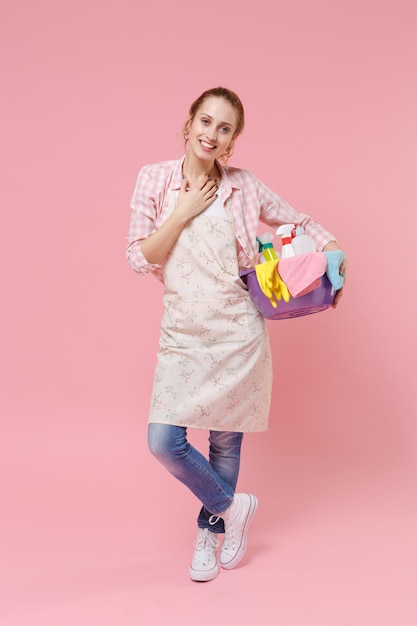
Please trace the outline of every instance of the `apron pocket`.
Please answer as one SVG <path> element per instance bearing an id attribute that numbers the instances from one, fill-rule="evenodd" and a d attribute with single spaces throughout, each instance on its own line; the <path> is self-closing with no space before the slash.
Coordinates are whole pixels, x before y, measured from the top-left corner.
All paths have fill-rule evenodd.
<path id="1" fill-rule="evenodd" d="M 162 329 L 167 340 L 167 335 L 171 337 L 177 345 L 186 345 L 200 343 L 210 344 L 232 342 L 243 342 L 249 339 L 248 306 L 248 296 L 230 299 L 205 301 L 189 300 L 176 296 L 166 296 L 164 298 L 164 310 L 162 318 Z"/>

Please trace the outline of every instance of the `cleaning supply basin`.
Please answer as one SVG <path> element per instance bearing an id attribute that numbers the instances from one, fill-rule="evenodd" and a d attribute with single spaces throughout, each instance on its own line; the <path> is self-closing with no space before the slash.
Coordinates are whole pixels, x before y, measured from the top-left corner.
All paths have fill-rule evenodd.
<path id="1" fill-rule="evenodd" d="M 251 298 L 257 308 L 264 317 L 271 320 L 286 319 L 314 314 L 325 310 L 332 306 L 335 296 L 335 291 L 325 273 L 321 278 L 321 284 L 317 288 L 306 294 L 295 298 L 291 298 L 288 303 L 281 299 L 277 304 L 277 308 L 273 307 L 268 297 L 264 295 L 259 285 L 257 278 L 255 268 L 240 271 L 240 276 L 247 286 Z"/>

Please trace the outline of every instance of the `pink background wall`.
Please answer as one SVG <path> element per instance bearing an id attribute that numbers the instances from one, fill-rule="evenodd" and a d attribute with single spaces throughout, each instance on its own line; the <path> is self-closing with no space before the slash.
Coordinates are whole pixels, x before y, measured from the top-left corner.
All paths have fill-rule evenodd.
<path id="1" fill-rule="evenodd" d="M 416 272 L 412 269 L 416 224 L 417 5 L 411 0 L 260 0 L 246 7 L 240 2 L 97 0 L 3 0 L 0 11 L 1 81 L 1 242 L 1 452 L 0 615 L 3 626 L 108 626 L 195 624 L 196 611 L 205 607 L 202 626 L 221 616 L 231 623 L 299 626 L 368 624 L 408 626 L 416 623 L 417 540 L 416 303 Z M 238 91 L 246 108 L 247 126 L 230 163 L 249 168 L 297 208 L 310 213 L 337 236 L 351 259 L 346 293 L 339 308 L 310 318 L 270 323 L 276 379 L 269 433 L 249 436 L 245 443 L 240 489 L 256 491 L 261 504 L 253 529 L 246 565 L 203 586 L 191 584 L 186 575 L 194 537 L 195 500 L 167 474 L 146 451 L 146 420 L 159 327 L 161 286 L 152 277 L 140 278 L 129 269 L 124 258 L 130 199 L 138 170 L 144 164 L 182 154 L 181 129 L 190 103 L 203 89 L 221 84 Z M 196 443 L 205 445 L 203 433 L 196 433 Z M 169 505 L 175 506 L 175 516 L 165 516 Z"/>

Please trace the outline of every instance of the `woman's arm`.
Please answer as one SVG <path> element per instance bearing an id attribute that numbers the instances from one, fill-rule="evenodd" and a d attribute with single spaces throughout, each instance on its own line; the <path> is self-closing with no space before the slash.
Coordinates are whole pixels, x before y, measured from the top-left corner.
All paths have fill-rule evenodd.
<path id="1" fill-rule="evenodd" d="M 183 178 L 183 182 L 179 194 L 178 202 L 174 211 L 162 225 L 142 242 L 141 247 L 142 253 L 150 264 L 160 264 L 176 242 L 184 226 L 194 217 L 200 213 L 210 205 L 215 199 L 218 186 L 216 182 L 211 178 L 205 177 L 196 188 L 187 190 L 187 180 Z"/>
<path id="2" fill-rule="evenodd" d="M 278 195 L 258 180 L 258 196 L 261 200 L 261 219 L 270 225 L 275 227 L 284 223 L 295 223 L 301 225 L 307 234 L 313 238 L 317 250 L 322 251 L 332 251 L 341 249 L 334 236 L 323 228 L 320 224 L 316 222 L 308 215 L 296 211 Z M 344 258 L 339 269 L 340 274 L 344 276 L 344 284 L 346 279 L 347 259 L 344 254 Z M 333 308 L 335 309 L 342 296 L 343 292 L 343 288 L 336 292 Z"/>
<path id="3" fill-rule="evenodd" d="M 175 243 L 181 231 L 189 220 L 207 207 L 216 198 L 217 184 L 213 179 L 205 178 L 197 188 L 187 191 L 187 179 L 183 180 L 175 210 L 163 224 L 157 226 L 158 216 L 161 206 L 165 177 L 164 172 L 154 166 L 144 166 L 139 173 L 131 203 L 131 215 L 127 239 L 128 243 L 126 255 L 129 265 L 137 272 L 143 274 L 152 272 L 162 281 L 160 264 Z"/>

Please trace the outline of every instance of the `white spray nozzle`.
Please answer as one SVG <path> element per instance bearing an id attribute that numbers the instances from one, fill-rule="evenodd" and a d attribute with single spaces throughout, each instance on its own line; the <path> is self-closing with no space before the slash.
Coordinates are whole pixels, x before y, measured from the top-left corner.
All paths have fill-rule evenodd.
<path id="1" fill-rule="evenodd" d="M 283 224 L 277 229 L 276 233 L 281 236 L 282 250 L 282 258 L 294 256 L 294 252 L 291 243 L 294 235 L 295 225 L 293 224 Z"/>
<path id="2" fill-rule="evenodd" d="M 292 232 L 296 225 L 292 224 L 283 224 L 285 225 L 281 225 L 276 231 L 276 234 L 286 238 L 288 237 L 292 237 Z"/>

